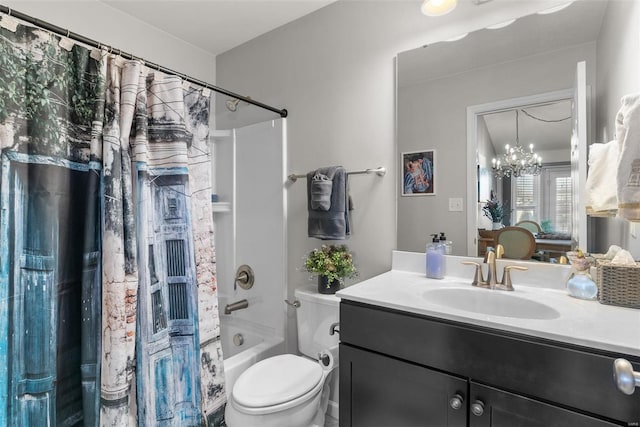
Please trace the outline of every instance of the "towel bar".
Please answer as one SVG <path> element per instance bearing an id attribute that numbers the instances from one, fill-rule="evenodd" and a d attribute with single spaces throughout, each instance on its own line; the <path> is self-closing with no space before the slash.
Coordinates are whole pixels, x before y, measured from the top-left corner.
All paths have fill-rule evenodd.
<path id="1" fill-rule="evenodd" d="M 379 176 L 383 177 L 386 173 L 386 167 L 377 167 L 379 168 L 353 171 L 348 171 L 347 174 L 349 175 L 362 174 L 366 174 L 375 173 Z M 307 174 L 291 174 L 287 176 L 289 182 L 296 182 L 300 178 L 306 178 Z"/>

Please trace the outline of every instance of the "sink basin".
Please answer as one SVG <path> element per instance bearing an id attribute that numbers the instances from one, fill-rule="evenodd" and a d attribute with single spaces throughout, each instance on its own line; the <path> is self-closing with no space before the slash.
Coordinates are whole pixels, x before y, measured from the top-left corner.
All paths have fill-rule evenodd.
<path id="1" fill-rule="evenodd" d="M 459 310 L 504 317 L 528 319 L 547 320 L 558 318 L 561 314 L 553 308 L 541 303 L 523 298 L 501 291 L 470 288 L 439 288 L 424 292 L 423 298 L 430 303 Z"/>

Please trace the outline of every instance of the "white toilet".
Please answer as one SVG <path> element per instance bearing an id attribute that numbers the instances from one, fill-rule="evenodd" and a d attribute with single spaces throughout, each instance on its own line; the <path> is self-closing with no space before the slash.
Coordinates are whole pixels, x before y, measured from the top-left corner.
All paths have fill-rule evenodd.
<path id="1" fill-rule="evenodd" d="M 295 290 L 295 297 L 301 304 L 296 310 L 298 335 L 298 349 L 304 356 L 287 354 L 271 357 L 256 363 L 243 372 L 236 381 L 226 406 L 225 415 L 227 427 L 309 427 L 318 412 L 326 409 L 320 405 L 327 377 L 337 379 L 337 375 L 330 375 L 333 370 L 329 367 L 323 367 L 318 361 L 319 352 L 327 353 L 329 348 L 337 355 L 338 334 L 330 335 L 330 326 L 339 320 L 339 298 L 334 295 L 318 294 L 314 286 Z"/>

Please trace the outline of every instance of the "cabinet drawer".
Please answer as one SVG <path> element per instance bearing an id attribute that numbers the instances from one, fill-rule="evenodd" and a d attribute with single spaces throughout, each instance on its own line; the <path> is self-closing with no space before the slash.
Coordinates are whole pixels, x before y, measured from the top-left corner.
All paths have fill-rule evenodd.
<path id="1" fill-rule="evenodd" d="M 613 361 L 618 357 L 624 357 L 634 364 L 635 370 L 640 370 L 640 360 L 631 356 L 601 352 L 591 352 L 586 348 L 565 345 L 546 340 L 401 312 L 342 300 L 340 312 L 341 334 L 342 342 L 392 356 L 464 377 L 505 390 L 551 402 L 633 425 L 640 421 L 640 392 L 628 396 L 618 391 L 613 380 Z"/>

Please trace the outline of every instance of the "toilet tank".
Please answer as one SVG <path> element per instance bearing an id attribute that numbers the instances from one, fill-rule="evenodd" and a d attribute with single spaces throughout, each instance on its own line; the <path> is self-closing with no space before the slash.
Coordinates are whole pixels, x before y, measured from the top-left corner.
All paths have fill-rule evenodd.
<path id="1" fill-rule="evenodd" d="M 320 351 L 329 348 L 338 344 L 339 340 L 339 334 L 329 335 L 331 325 L 339 321 L 339 305 L 340 299 L 334 295 L 319 294 L 317 290 L 317 285 L 308 285 L 297 289 L 294 292 L 296 298 L 300 303 L 300 307 L 296 308 L 298 339 L 298 349 L 302 354 L 315 359 Z"/>

